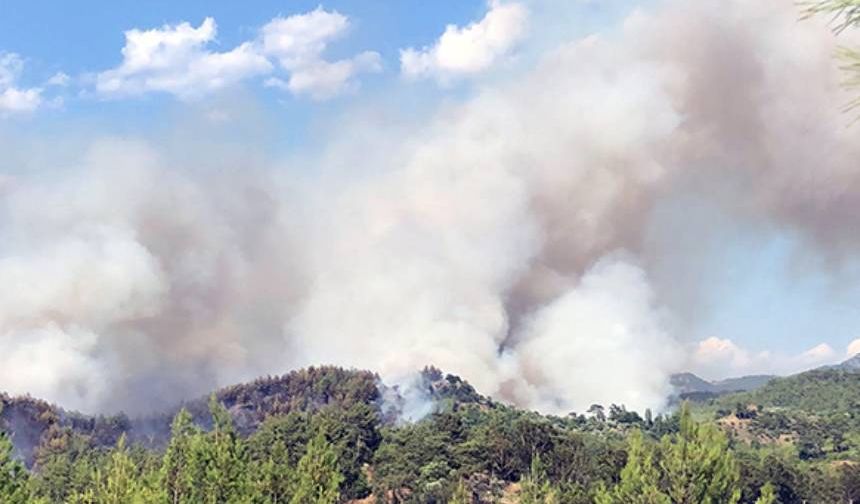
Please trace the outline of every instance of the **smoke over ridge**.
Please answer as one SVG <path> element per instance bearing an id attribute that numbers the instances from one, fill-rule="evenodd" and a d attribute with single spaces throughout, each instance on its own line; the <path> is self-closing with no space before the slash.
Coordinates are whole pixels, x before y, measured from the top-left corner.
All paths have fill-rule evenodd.
<path id="1" fill-rule="evenodd" d="M 817 21 L 798 22 L 794 3 L 730 0 L 722 3 L 669 1 L 649 12 L 633 12 L 618 33 L 572 41 L 558 46 L 527 71 L 486 85 L 461 104 L 442 107 L 427 124 L 408 124 L 392 136 L 384 119 L 359 111 L 322 152 L 296 167 L 238 155 L 223 160 L 201 153 L 178 155 L 143 139 L 100 138 L 89 141 L 86 152 L 67 169 L 15 171 L 0 182 L 0 389 L 37 395 L 89 411 L 111 407 L 146 408 L 201 393 L 214 385 L 311 364 L 329 363 L 373 369 L 395 382 L 429 363 L 470 380 L 480 392 L 548 412 L 582 411 L 594 402 L 623 402 L 630 408 L 660 407 L 668 391 L 668 375 L 685 365 L 683 334 L 699 295 L 673 265 L 684 261 L 687 274 L 708 266 L 695 258 L 695 244 L 682 244 L 658 209 L 667 202 L 705 202 L 744 225 L 781 227 L 797 233 L 835 262 L 857 254 L 860 207 L 859 142 L 839 108 L 847 101 L 833 55 L 838 41 Z M 711 221 L 692 210 L 687 214 L 707 245 Z"/>

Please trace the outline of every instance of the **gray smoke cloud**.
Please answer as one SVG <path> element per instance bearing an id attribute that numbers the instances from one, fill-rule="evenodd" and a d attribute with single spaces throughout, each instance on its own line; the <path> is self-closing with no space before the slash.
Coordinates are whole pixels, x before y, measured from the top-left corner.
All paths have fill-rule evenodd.
<path id="1" fill-rule="evenodd" d="M 707 303 L 705 289 L 693 280 L 707 268 L 706 244 L 719 245 L 719 226 L 770 226 L 794 230 L 836 261 L 856 253 L 860 194 L 856 134 L 839 108 L 848 101 L 833 54 L 838 42 L 820 21 L 799 22 L 794 3 L 732 0 L 722 3 L 673 1 L 630 15 L 618 32 L 555 44 L 535 64 L 489 83 L 459 104 L 447 104 L 418 121 L 394 119 L 379 110 L 354 110 L 349 120 L 328 132 L 329 147 L 278 163 L 253 154 L 253 142 L 212 152 L 201 140 L 175 150 L 153 140 L 98 138 L 57 167 L 11 171 L 0 183 L 0 389 L 39 396 L 88 411 L 149 409 L 204 392 L 213 386 L 306 365 L 329 363 L 378 370 L 386 380 L 408 383 L 410 375 L 428 363 L 466 378 L 481 392 L 546 412 L 582 411 L 595 402 L 659 408 L 669 391 L 668 375 L 686 365 L 683 331 Z M 676 228 L 678 212 L 663 211 L 672 204 L 691 220 Z M 690 201 L 715 210 L 709 212 L 685 211 Z"/>

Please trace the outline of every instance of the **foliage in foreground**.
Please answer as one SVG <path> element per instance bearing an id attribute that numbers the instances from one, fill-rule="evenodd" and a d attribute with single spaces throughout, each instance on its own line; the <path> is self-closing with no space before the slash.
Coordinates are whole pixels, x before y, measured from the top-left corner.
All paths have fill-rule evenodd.
<path id="1" fill-rule="evenodd" d="M 678 434 L 664 435 L 659 444 L 653 445 L 647 443 L 640 432 L 636 431 L 629 437 L 628 461 L 621 473 L 621 482 L 610 491 L 601 490 L 596 493 L 598 504 L 672 503 L 735 504 L 741 499 L 740 476 L 737 462 L 728 447 L 728 441 L 723 433 L 713 425 L 699 424 L 692 420 L 689 407 L 684 405 L 680 418 L 680 429 Z"/>
<path id="2" fill-rule="evenodd" d="M 159 451 L 128 444 L 123 436 L 110 450 L 87 444 L 85 440 L 68 433 L 45 440 L 32 472 L 14 459 L 10 440 L 0 436 L 0 503 L 138 504 L 179 503 L 295 504 L 344 502 L 374 494 L 378 502 L 407 503 L 475 503 L 480 502 L 637 504 L 700 503 L 850 502 L 860 487 L 860 471 L 850 464 L 833 471 L 803 465 L 791 458 L 742 445 L 734 446 L 715 424 L 695 422 L 686 406 L 676 416 L 642 419 L 619 407 L 610 408 L 610 416 L 552 418 L 504 407 L 461 406 L 412 424 L 385 427 L 378 410 L 370 405 L 357 404 L 269 417 L 256 432 L 244 437 L 237 432 L 230 412 L 214 398 L 210 403 L 212 426 L 206 431 L 194 423 L 191 414 L 182 409 L 174 418 L 169 445 Z"/>
<path id="3" fill-rule="evenodd" d="M 860 0 L 808 0 L 800 3 L 804 8 L 806 17 L 818 15 L 830 16 L 834 30 L 837 34 L 860 25 Z M 856 48 L 841 47 L 837 55 L 843 64 L 843 69 L 847 75 L 845 86 L 851 89 L 860 89 L 860 53 Z M 853 110 L 860 106 L 860 96 L 846 104 L 846 110 Z"/>
<path id="4" fill-rule="evenodd" d="M 835 503 L 860 502 L 860 456 L 851 447 L 860 432 L 854 418 L 855 377 L 830 370 L 779 381 L 755 394 L 726 396 L 694 410 L 696 421 L 687 408 L 670 415 L 639 414 L 620 405 L 591 405 L 588 413 L 554 417 L 507 407 L 481 397 L 455 377 L 432 374 L 429 381 L 445 392 L 436 398 L 437 411 L 416 423 L 397 423 L 364 377 L 341 370 L 320 369 L 309 375 L 299 373 L 288 379 L 265 380 L 213 396 L 205 413 L 196 408 L 177 412 L 162 442 L 154 444 L 133 433 L 135 422 L 100 422 L 112 429 L 129 428 L 129 436 L 90 426 L 78 417 L 77 424 L 54 423 L 39 434 L 38 448 L 31 457 L 16 444 L 27 432 L 7 422 L 11 438 L 0 437 L 0 502 L 49 504 L 152 503 L 282 503 L 343 502 L 374 496 L 379 503 L 622 503 Z M 750 429 L 774 434 L 746 439 L 723 423 L 726 417 Z M 5 411 L 5 418 L 33 418 L 30 414 L 16 416 L 27 402 L 7 402 L 17 409 Z M 795 436 L 775 436 L 785 428 Z M 17 461 L 22 454 L 31 469 Z M 755 408 L 739 403 L 760 401 Z"/>

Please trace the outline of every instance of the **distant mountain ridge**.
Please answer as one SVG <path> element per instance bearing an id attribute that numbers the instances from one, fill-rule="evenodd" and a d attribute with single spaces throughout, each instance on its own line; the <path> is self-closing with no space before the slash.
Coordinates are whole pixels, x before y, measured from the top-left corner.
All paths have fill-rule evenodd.
<path id="1" fill-rule="evenodd" d="M 838 364 L 833 365 L 823 366 L 818 369 L 832 369 L 851 372 L 855 372 L 860 371 L 860 354 L 855 354 L 855 355 L 844 361 Z"/>
<path id="2" fill-rule="evenodd" d="M 670 383 L 674 389 L 676 395 L 683 398 L 692 395 L 704 395 L 713 396 L 736 392 L 742 392 L 755 390 L 765 385 L 777 376 L 773 375 L 750 375 L 714 381 L 709 381 L 689 372 L 670 375 Z"/>
<path id="3" fill-rule="evenodd" d="M 674 390 L 676 397 L 707 398 L 737 392 L 750 392 L 761 388 L 780 376 L 767 374 L 753 375 L 748 375 L 712 381 L 704 379 L 690 372 L 684 372 L 670 375 L 670 383 Z M 850 372 L 860 372 L 860 354 L 857 354 L 840 363 L 822 366 L 789 376 L 795 376 L 813 371 L 832 370 Z"/>
<path id="4" fill-rule="evenodd" d="M 694 401 L 705 401 L 724 396 L 738 397 L 750 402 L 761 401 L 769 405 L 774 396 L 780 397 L 772 402 L 778 405 L 795 405 L 798 401 L 798 396 L 815 393 L 810 384 L 830 383 L 834 381 L 856 383 L 856 375 L 860 376 L 860 353 L 838 364 L 822 366 L 787 376 L 763 375 L 751 375 L 714 381 L 708 381 L 690 372 L 674 374 L 670 378 L 670 382 L 674 389 L 674 399 L 688 399 Z M 844 396 L 845 391 L 838 392 Z"/>
<path id="5" fill-rule="evenodd" d="M 819 367 L 811 370 L 771 380 L 764 386 L 754 390 L 718 396 L 710 405 L 727 417 L 734 415 L 753 420 L 753 428 L 768 434 L 773 440 L 782 436 L 797 436 L 803 434 L 807 445 L 816 445 L 816 449 L 838 453 L 847 446 L 841 436 L 847 436 L 860 428 L 860 357 L 854 356 L 839 364 Z M 738 409 L 738 405 L 754 405 L 754 408 Z"/>

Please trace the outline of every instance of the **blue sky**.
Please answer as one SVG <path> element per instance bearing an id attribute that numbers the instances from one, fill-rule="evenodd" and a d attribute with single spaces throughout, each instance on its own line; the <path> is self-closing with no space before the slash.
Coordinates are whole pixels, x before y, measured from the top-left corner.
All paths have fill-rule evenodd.
<path id="1" fill-rule="evenodd" d="M 127 2 L 107 8 L 103 2 L 23 2 L 3 0 L 0 4 L 0 49 L 20 55 L 25 64 L 20 79 L 20 86 L 43 86 L 45 81 L 60 71 L 72 78 L 67 89 L 50 89 L 44 94 L 62 96 L 64 101 L 61 110 L 48 110 L 36 116 L 12 117 L 27 127 L 49 127 L 55 120 L 60 128 L 69 121 L 81 120 L 104 125 L 106 129 L 121 128 L 132 131 L 150 129 L 166 108 L 177 108 L 177 99 L 164 93 L 153 93 L 127 100 L 103 99 L 90 93 L 87 85 L 79 83 L 90 75 L 115 67 L 121 62 L 125 31 L 136 28 L 145 30 L 186 22 L 197 27 L 209 16 L 217 23 L 217 38 L 209 46 L 214 51 L 225 51 L 256 36 L 261 27 L 275 17 L 305 13 L 318 7 L 319 2 L 254 2 L 253 7 L 233 2 Z M 324 5 L 326 9 L 340 11 L 350 19 L 349 33 L 326 48 L 327 57 L 336 58 L 356 50 L 373 50 L 382 54 L 387 73 L 362 76 L 361 85 L 366 93 L 397 76 L 398 48 L 431 43 L 447 23 L 467 22 L 479 16 L 484 7 L 481 1 L 443 1 L 444 8 L 432 7 L 422 1 L 396 2 L 369 1 L 365 2 L 331 2 Z M 348 99 L 313 104 L 247 82 L 242 85 L 277 109 L 278 118 L 288 131 L 299 131 L 310 114 L 348 104 Z"/>
<path id="2" fill-rule="evenodd" d="M 257 36 L 261 27 L 274 18 L 306 13 L 318 8 L 341 13 L 349 18 L 349 28 L 325 47 L 326 58 L 337 59 L 365 49 L 377 52 L 382 56 L 383 73 L 364 76 L 360 83 L 366 92 L 397 78 L 400 49 L 431 45 L 448 25 L 464 25 L 481 19 L 487 9 L 485 0 L 443 0 L 436 2 L 409 0 L 394 2 L 371 0 L 364 2 L 338 0 L 322 3 L 315 1 L 259 1 L 250 6 L 233 2 L 201 1 L 174 2 L 159 0 L 151 2 L 122 2 L 108 7 L 101 1 L 64 2 L 3 0 L 0 4 L 0 47 L 5 52 L 16 53 L 24 59 L 25 66 L 19 81 L 22 86 L 39 86 L 56 73 L 63 72 L 75 81 L 116 66 L 121 62 L 125 31 L 133 29 L 149 30 L 186 22 L 196 28 L 209 16 L 217 23 L 217 37 L 206 46 L 213 51 L 226 51 Z M 555 32 L 561 37 L 576 37 L 590 32 L 611 28 L 620 15 L 641 3 L 614 1 L 610 2 L 586 2 L 564 9 L 564 16 L 570 20 L 563 33 L 548 26 L 546 33 Z M 68 112 L 110 113 L 122 107 L 124 103 L 111 103 L 112 107 L 97 99 L 75 99 L 75 89 L 68 93 L 65 108 Z M 537 1 L 532 7 L 533 14 L 542 15 L 552 3 Z M 157 104 L 160 93 L 145 98 L 148 105 Z"/>
<path id="3" fill-rule="evenodd" d="M 312 132 L 354 107 L 373 101 L 414 114 L 431 113 L 439 103 L 468 96 L 475 88 L 473 79 L 454 79 L 440 87 L 431 77 L 405 82 L 400 71 L 400 50 L 433 46 L 448 25 L 464 26 L 480 21 L 487 11 L 487 0 L 399 1 L 261 1 L 248 5 L 223 1 L 153 2 L 125 2 L 108 8 L 100 1 L 68 2 L 0 0 L 0 53 L 14 54 L 22 64 L 14 86 L 20 90 L 41 89 L 38 112 L 5 114 L 0 123 L 12 133 L 30 132 L 56 137 L 67 135 L 70 130 L 135 135 L 169 134 L 168 118 L 183 115 L 183 109 L 199 109 L 238 97 L 253 101 L 269 121 L 267 133 L 276 139 L 263 146 L 274 153 L 288 153 L 322 140 Z M 359 72 L 351 82 L 355 87 L 318 101 L 263 85 L 266 75 L 253 75 L 204 96 L 184 99 L 168 92 L 156 91 L 118 97 L 97 92 L 93 81 L 99 74 L 121 65 L 126 30 L 158 30 L 188 22 L 193 29 L 211 17 L 217 25 L 217 35 L 203 47 L 209 52 L 227 52 L 246 42 L 259 38 L 261 29 L 274 18 L 305 14 L 319 8 L 344 15 L 350 26 L 327 43 L 322 56 L 328 61 L 347 59 L 364 50 L 379 53 L 380 70 Z M 644 4 L 625 0 L 573 3 L 560 10 L 553 1 L 537 0 L 529 4 L 532 20 L 550 17 L 564 22 L 547 24 L 529 46 L 521 47 L 516 64 L 523 68 L 541 56 L 539 52 L 557 42 L 615 28 L 617 21 L 633 8 Z M 63 86 L 49 84 L 58 74 L 68 80 Z"/>
<path id="4" fill-rule="evenodd" d="M 259 28 L 274 17 L 308 12 L 321 5 L 328 10 L 336 10 L 349 16 L 353 23 L 349 38 L 343 42 L 343 48 L 333 47 L 333 51 L 359 48 L 374 49 L 396 61 L 398 49 L 405 46 L 425 44 L 433 40 L 448 23 L 464 23 L 480 17 L 485 5 L 480 0 L 444 1 L 431 3 L 415 0 L 399 2 L 371 1 L 364 2 L 334 1 L 323 4 L 313 1 L 259 1 L 249 5 L 233 2 L 187 1 L 122 2 L 107 8 L 103 1 L 68 2 L 29 2 L 4 0 L 0 6 L 0 45 L 6 50 L 26 55 L 34 67 L 33 72 L 44 75 L 61 70 L 72 75 L 109 68 L 118 64 L 124 40 L 123 32 L 133 28 L 148 29 L 187 21 L 196 26 L 207 17 L 213 17 L 218 24 L 218 47 L 230 48 L 254 36 Z"/>
<path id="5" fill-rule="evenodd" d="M 805 264 L 810 258 L 792 233 L 766 232 L 754 236 L 738 237 L 728 243 L 719 269 L 714 273 L 719 288 L 713 293 L 715 309 L 708 314 L 699 333 L 702 338 L 718 335 L 728 336 L 754 353 L 767 352 L 791 355 L 800 354 L 826 342 L 832 348 L 834 361 L 846 357 L 845 348 L 857 338 L 860 325 L 860 289 L 845 280 L 855 277 L 851 275 L 842 276 L 812 260 L 812 264 Z M 803 368 L 805 364 L 801 361 L 796 367 Z"/>
<path id="6" fill-rule="evenodd" d="M 217 38 L 210 46 L 212 50 L 225 51 L 257 36 L 259 29 L 275 17 L 306 13 L 320 6 L 330 11 L 337 11 L 349 17 L 350 26 L 346 35 L 332 43 L 326 50 L 326 56 L 335 59 L 360 50 L 372 50 L 380 53 L 386 71 L 380 75 L 367 75 L 360 81 L 365 93 L 397 77 L 399 50 L 405 47 L 418 47 L 433 43 L 447 24 L 465 24 L 481 17 L 486 5 L 480 0 L 444 1 L 431 4 L 416 0 L 400 2 L 369 1 L 365 2 L 334 1 L 323 4 L 311 1 L 255 1 L 252 7 L 234 2 L 129 2 L 106 10 L 104 2 L 20 2 L 4 0 L 0 5 L 0 49 L 21 55 L 27 64 L 20 80 L 23 85 L 37 86 L 58 72 L 63 72 L 74 79 L 115 67 L 120 63 L 125 31 L 136 28 L 149 29 L 186 22 L 196 27 L 208 16 L 217 22 Z M 121 114 L 128 105 L 135 114 L 173 102 L 158 92 L 133 101 L 145 102 L 145 107 L 121 101 L 104 101 L 93 97 L 77 98 L 72 91 L 66 100 L 64 113 Z M 304 101 L 270 91 L 256 89 L 264 98 L 282 104 L 285 120 L 294 120 L 293 108 L 303 108 Z M 307 112 L 299 110 L 301 117 Z"/>
<path id="7" fill-rule="evenodd" d="M 608 236 L 625 233 L 627 223 L 600 205 L 602 194 L 615 195 L 610 203 L 620 216 L 629 210 L 621 200 L 629 195 L 611 184 L 613 176 L 630 176 L 636 185 L 648 177 L 613 172 L 622 163 L 666 154 L 650 143 L 662 120 L 686 134 L 682 98 L 664 96 L 677 91 L 673 73 L 643 57 L 640 61 L 638 38 L 631 43 L 627 31 L 636 32 L 636 22 L 656 22 L 640 15 L 661 2 L 552 0 L 394 0 L 77 2 L 0 0 L 0 146 L 8 146 L 0 157 L 0 198 L 8 181 L 23 173 L 21 186 L 37 186 L 80 158 L 102 137 L 140 138 L 175 156 L 209 160 L 223 150 L 258 155 L 278 168 L 274 170 L 285 177 L 300 174 L 292 183 L 317 182 L 317 164 L 345 154 L 337 149 L 364 134 L 371 140 L 367 153 L 358 148 L 359 158 L 381 159 L 385 170 L 397 173 L 403 167 L 386 165 L 386 153 L 378 151 L 405 137 L 405 144 L 417 139 L 439 149 L 439 157 L 462 162 L 463 179 L 436 166 L 440 180 L 408 166 L 402 171 L 433 188 L 476 191 L 462 197 L 484 198 L 503 216 L 507 210 L 523 226 L 558 226 L 534 234 L 557 238 L 554 234 L 571 230 L 564 224 L 592 219 L 606 224 Z M 680 196 L 656 200 L 640 224 L 652 245 L 638 243 L 636 238 L 618 238 L 618 247 L 644 251 L 642 260 L 659 299 L 684 322 L 673 340 L 689 354 L 684 362 L 710 378 L 749 372 L 788 372 L 846 357 L 846 347 L 860 336 L 860 288 L 854 288 L 849 269 L 833 268 L 804 220 L 776 217 L 785 208 L 771 208 L 752 218 L 731 206 L 746 207 L 747 201 L 718 197 L 703 203 L 708 191 L 689 194 L 667 181 L 664 191 Z M 515 191 L 499 202 L 495 193 L 458 185 L 473 176 L 494 191 L 499 180 L 472 173 L 470 120 L 483 125 L 487 116 L 527 138 L 517 147 L 526 151 L 548 137 L 570 166 L 537 153 L 526 164 L 542 175 L 534 176 L 528 170 L 512 170 L 537 200 L 547 194 L 559 200 L 545 206 L 560 213 L 541 220 L 544 216 L 520 215 Z M 600 264 L 612 251 L 600 250 L 601 255 L 585 259 L 573 238 L 569 260 L 531 250 L 522 261 L 525 269 L 557 261 L 558 277 L 545 289 L 577 290 L 569 263 Z M 415 263 L 436 265 L 449 251 L 447 247 L 463 246 L 485 231 L 468 228 L 429 238 Z M 9 221 L 10 235 L 31 233 L 31 221 L 50 228 L 54 214 L 47 217 L 15 199 L 26 217 Z M 416 218 L 406 202 L 393 209 L 429 228 L 445 219 L 422 207 Z M 509 241 L 532 236 L 509 230 L 503 223 L 486 240 L 499 239 L 513 257 L 520 251 Z M 366 159 L 353 159 L 357 173 L 335 179 L 372 180 L 379 175 Z M 346 208 L 342 221 L 351 222 L 362 210 L 376 218 L 374 200 Z M 464 221 L 490 217 L 452 197 L 444 202 L 464 212 Z M 416 245 L 397 235 L 382 246 L 381 257 Z M 403 179 L 384 179 L 374 189 L 396 202 L 405 190 L 386 193 Z M 104 216 L 84 205 L 81 217 L 115 225 L 108 207 Z M 733 138 L 707 121 L 719 121 L 690 106 L 684 113 L 704 115 L 705 131 Z M 546 92 L 575 112 L 561 116 L 542 99 Z M 496 257 L 462 269 L 465 277 L 487 264 L 509 273 Z M 672 53 L 665 66 L 680 65 L 681 72 L 698 70 L 690 62 Z M 762 193 L 750 190 L 749 200 L 766 201 L 771 181 L 758 181 Z M 470 326 L 457 308 L 444 328 Z M 133 235 L 144 234 L 135 216 L 119 226 Z M 582 187 L 603 181 L 601 168 L 610 174 L 608 188 L 598 187 L 591 193 Z M 559 186 L 570 191 L 570 197 L 542 185 L 559 177 Z M 286 175 L 277 171 L 297 159 L 307 162 Z M 596 32 L 613 42 L 604 47 L 585 37 Z M 815 33 L 827 59 L 827 29 Z M 522 123 L 536 128 L 550 126 L 533 140 Z M 666 134 L 679 153 L 684 135 Z M 441 142 L 445 131 L 463 132 L 464 137 Z M 482 303 L 470 323 L 486 323 Z M 606 145 L 618 145 L 617 159 L 602 152 Z M 550 119 L 531 116 L 528 100 Z M 582 168 L 586 174 L 572 182 L 563 177 Z M 350 190 L 320 188 L 349 199 Z M 601 232 L 581 231 L 584 242 Z M 422 238 L 420 225 L 405 234 Z M 563 85 L 541 80 L 555 74 Z M 256 361 L 236 366 L 236 376 Z M 790 180 L 801 170 L 776 175 Z M 792 26 L 777 34 L 790 40 Z M 629 103 L 613 93 L 628 91 Z M 357 273 L 342 282 L 365 280 Z M 182 142 L 198 146 L 170 150 Z M 659 260 L 649 262 L 648 253 L 661 254 Z M 0 279 L 5 249 L 0 245 Z M 650 325 L 622 319 L 632 327 Z M 811 201 L 802 193 L 799 208 Z M 330 271 L 308 273 L 330 278 Z M 728 165 L 733 158 L 713 156 Z M 552 172 L 557 162 L 565 176 Z M 505 281 L 485 280 L 495 288 Z M 581 56 L 593 48 L 598 57 Z M 585 127 L 567 127 L 581 119 Z M 374 219 L 356 226 L 374 227 Z M 504 152 L 504 141 L 491 146 Z M 0 238 L 5 215 L 0 211 Z M 233 244 L 217 244 L 229 252 Z"/>

